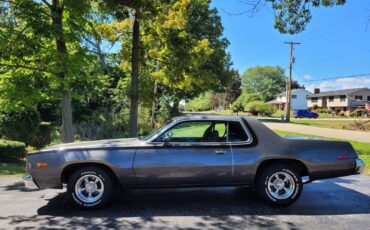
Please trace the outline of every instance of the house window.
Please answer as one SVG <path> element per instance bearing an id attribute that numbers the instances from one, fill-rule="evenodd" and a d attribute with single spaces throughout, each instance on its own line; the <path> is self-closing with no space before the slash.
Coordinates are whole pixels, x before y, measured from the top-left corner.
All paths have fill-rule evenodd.
<path id="1" fill-rule="evenodd" d="M 292 95 L 292 99 L 297 99 L 297 95 Z"/>
<path id="2" fill-rule="evenodd" d="M 334 100 L 334 96 L 329 96 L 329 102 L 333 102 Z"/>
<path id="3" fill-rule="evenodd" d="M 311 103 L 317 103 L 318 102 L 318 98 L 316 97 L 312 97 L 311 99 Z"/>
<path id="4" fill-rule="evenodd" d="M 346 96 L 345 95 L 341 95 L 340 98 L 341 103 L 342 102 L 346 101 Z"/>
<path id="5" fill-rule="evenodd" d="M 367 96 L 367 101 L 370 101 L 370 96 Z"/>
<path id="6" fill-rule="evenodd" d="M 363 99 L 362 95 L 355 95 L 355 99 L 358 100 L 362 100 Z"/>

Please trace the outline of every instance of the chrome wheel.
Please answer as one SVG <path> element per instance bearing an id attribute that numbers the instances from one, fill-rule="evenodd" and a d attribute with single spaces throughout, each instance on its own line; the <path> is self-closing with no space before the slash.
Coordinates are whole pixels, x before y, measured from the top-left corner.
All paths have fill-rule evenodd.
<path id="1" fill-rule="evenodd" d="M 289 174 L 285 172 L 277 172 L 272 175 L 268 180 L 268 184 L 267 185 L 269 194 L 276 199 L 280 199 L 279 200 L 288 198 L 292 195 L 295 189 L 295 183 L 293 177 Z"/>
<path id="2" fill-rule="evenodd" d="M 86 203 L 93 203 L 99 200 L 102 196 L 104 192 L 104 184 L 102 180 L 97 176 L 93 174 L 88 174 L 90 175 L 85 175 L 79 178 L 75 186 L 75 193 L 80 200 Z"/>

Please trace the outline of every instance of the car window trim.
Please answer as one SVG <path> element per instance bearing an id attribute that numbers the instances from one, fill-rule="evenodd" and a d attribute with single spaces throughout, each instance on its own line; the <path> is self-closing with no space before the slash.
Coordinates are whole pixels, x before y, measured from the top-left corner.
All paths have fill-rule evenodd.
<path id="1" fill-rule="evenodd" d="M 187 122 L 196 122 L 207 121 L 211 122 L 213 121 L 218 122 L 216 121 L 226 122 L 227 124 L 227 138 L 226 142 L 171 142 L 170 141 L 171 145 L 178 146 L 218 146 L 227 145 L 231 146 L 236 145 L 247 145 L 252 143 L 253 141 L 253 137 L 249 130 L 245 125 L 242 119 L 239 117 L 238 119 L 234 120 L 213 120 L 209 119 L 203 120 L 199 120 L 197 119 L 184 121 L 176 122 L 172 125 L 157 135 L 152 138 L 152 139 L 147 141 L 147 143 L 154 144 L 163 144 L 164 142 L 155 141 L 157 138 L 175 126 L 182 123 Z M 229 129 L 228 131 L 230 121 L 234 121 L 239 122 L 244 130 L 244 131 L 248 138 L 246 141 L 230 142 L 228 138 L 229 134 Z"/>

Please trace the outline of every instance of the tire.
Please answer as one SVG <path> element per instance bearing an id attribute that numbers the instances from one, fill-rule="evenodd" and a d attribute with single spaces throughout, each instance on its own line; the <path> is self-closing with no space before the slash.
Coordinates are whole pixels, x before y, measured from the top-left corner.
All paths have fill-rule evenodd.
<path id="1" fill-rule="evenodd" d="M 112 177 L 107 171 L 98 167 L 86 167 L 74 172 L 68 180 L 67 191 L 69 200 L 71 204 L 79 208 L 86 209 L 94 209 L 102 207 L 108 204 L 114 196 L 115 188 Z"/>
<path id="2" fill-rule="evenodd" d="M 257 190 L 260 196 L 266 201 L 273 206 L 280 207 L 286 207 L 292 204 L 300 197 L 303 187 L 302 179 L 300 175 L 294 168 L 287 165 L 281 164 L 272 165 L 265 168 L 263 172 L 258 176 L 257 181 Z M 276 184 L 270 183 L 277 180 L 279 177 L 280 181 L 277 181 Z M 284 178 L 288 179 L 284 182 L 282 182 L 286 179 Z"/>

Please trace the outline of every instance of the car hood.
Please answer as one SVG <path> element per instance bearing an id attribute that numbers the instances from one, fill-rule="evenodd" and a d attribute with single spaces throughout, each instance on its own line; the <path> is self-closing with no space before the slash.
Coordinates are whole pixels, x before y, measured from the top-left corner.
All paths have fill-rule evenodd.
<path id="1" fill-rule="evenodd" d="M 140 138 L 125 138 L 121 139 L 109 139 L 105 140 L 89 141 L 78 142 L 65 144 L 56 145 L 45 149 L 41 151 L 59 151 L 75 149 L 92 149 L 101 148 L 122 147 L 135 147 L 143 145 L 145 142 L 141 140 L 138 139 Z"/>

